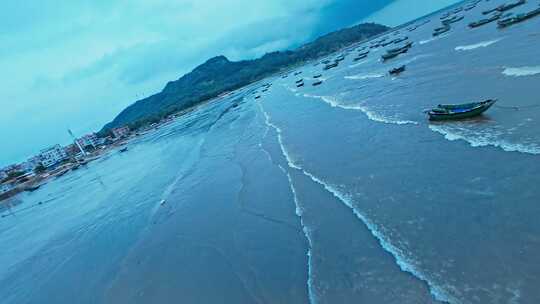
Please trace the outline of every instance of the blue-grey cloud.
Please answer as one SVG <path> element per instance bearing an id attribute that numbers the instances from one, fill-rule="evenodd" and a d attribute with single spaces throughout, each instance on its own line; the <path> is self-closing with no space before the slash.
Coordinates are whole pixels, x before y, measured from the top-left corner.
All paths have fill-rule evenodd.
<path id="1" fill-rule="evenodd" d="M 10 0 L 2 2 L 0 36 L 0 73 L 3 85 L 0 116 L 0 137 L 14 139 L 1 145 L 0 165 L 21 160 L 49 144 L 70 142 L 66 130 L 68 126 L 79 134 L 98 129 L 136 99 L 157 92 L 170 80 L 176 79 L 210 57 L 223 54 L 233 60 L 250 59 L 271 51 L 294 48 L 320 35 L 357 22 L 389 4 L 392 0 L 219 0 L 211 1 L 189 0 L 93 0 L 71 1 L 49 0 L 19 1 Z"/>

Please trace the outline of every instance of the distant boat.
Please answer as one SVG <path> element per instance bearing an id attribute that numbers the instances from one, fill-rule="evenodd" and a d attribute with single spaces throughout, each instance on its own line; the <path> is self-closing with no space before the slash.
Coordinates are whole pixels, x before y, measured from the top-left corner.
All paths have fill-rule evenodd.
<path id="1" fill-rule="evenodd" d="M 411 48 L 413 43 L 411 42 L 409 42 L 404 45 L 400 47 L 395 48 L 387 50 L 387 53 L 400 53 L 404 50 Z"/>
<path id="2" fill-rule="evenodd" d="M 444 33 L 449 31 L 452 28 L 448 25 L 445 25 L 445 26 L 438 28 L 435 29 L 433 33 L 434 38 L 435 37 L 440 35 Z"/>
<path id="3" fill-rule="evenodd" d="M 257 97 L 256 95 L 254 99 L 258 99 L 262 97 L 259 95 L 257 95 Z"/>
<path id="4" fill-rule="evenodd" d="M 302 74 L 302 71 L 297 71 L 299 72 L 295 72 L 294 75 L 295 76 Z"/>
<path id="5" fill-rule="evenodd" d="M 408 48 L 404 48 L 397 51 L 391 52 L 381 55 L 382 60 L 385 61 L 393 58 L 398 56 L 399 54 L 406 53 L 408 50 Z"/>
<path id="6" fill-rule="evenodd" d="M 405 71 L 406 67 L 407 66 L 403 65 L 401 66 L 390 70 L 389 73 L 391 75 L 397 75 Z"/>
<path id="7" fill-rule="evenodd" d="M 343 55 L 338 57 L 335 59 L 335 62 L 339 62 L 344 60 L 345 58 Z"/>
<path id="8" fill-rule="evenodd" d="M 358 54 L 358 56 L 362 56 L 366 55 L 367 56 L 368 55 L 370 51 L 368 50 L 363 52 L 362 52 Z"/>
<path id="9" fill-rule="evenodd" d="M 324 82 L 322 80 L 319 80 L 315 82 L 311 85 L 316 86 L 320 85 Z"/>
<path id="10" fill-rule="evenodd" d="M 407 36 L 393 40 L 393 43 L 396 44 L 397 44 L 409 39 Z"/>
<path id="11" fill-rule="evenodd" d="M 303 79 L 300 79 L 296 81 L 297 84 L 303 82 Z"/>
<path id="12" fill-rule="evenodd" d="M 127 145 L 126 147 L 124 147 L 118 151 L 121 153 L 126 152 L 128 149 Z"/>
<path id="13" fill-rule="evenodd" d="M 426 111 L 429 116 L 429 119 L 433 121 L 450 120 L 462 119 L 477 116 L 481 114 L 490 108 L 497 101 L 494 99 L 489 99 L 484 101 L 463 104 L 451 105 L 438 105 L 437 107 L 430 110 Z"/>
<path id="14" fill-rule="evenodd" d="M 498 26 L 499 28 L 503 28 L 526 20 L 536 16 L 540 14 L 540 8 L 537 8 L 537 9 L 530 11 L 526 13 L 516 15 L 516 16 L 503 19 L 499 21 L 498 22 Z"/>
<path id="15" fill-rule="evenodd" d="M 336 62 L 337 63 L 332 63 L 325 66 L 324 69 L 324 70 L 328 70 L 336 67 L 340 64 Z"/>
<path id="16" fill-rule="evenodd" d="M 502 17 L 500 13 L 497 14 L 495 14 L 491 17 L 477 21 L 469 23 L 468 27 L 475 28 L 484 25 L 497 20 Z"/>
<path id="17" fill-rule="evenodd" d="M 322 77 L 322 74 L 316 74 L 318 75 L 314 75 L 313 78 L 318 78 Z"/>
<path id="18" fill-rule="evenodd" d="M 300 82 L 302 83 L 299 83 L 295 86 L 299 87 L 303 87 L 304 86 L 304 82 Z"/>
<path id="19" fill-rule="evenodd" d="M 509 10 L 521 5 L 525 4 L 526 2 L 526 0 L 519 0 L 513 3 L 505 4 L 504 4 L 498 7 L 497 6 L 497 11 L 499 11 L 501 12 Z"/>
<path id="20" fill-rule="evenodd" d="M 25 191 L 32 192 L 36 191 L 37 190 L 41 187 L 41 184 L 37 184 L 39 185 L 32 186 L 25 189 Z"/>
<path id="21" fill-rule="evenodd" d="M 352 60 L 354 61 L 358 61 L 366 58 L 368 56 L 366 55 L 360 55 L 356 57 Z"/>
<path id="22" fill-rule="evenodd" d="M 464 19 L 464 16 L 454 16 L 454 17 L 442 21 L 443 25 L 448 25 L 454 23 L 455 23 Z"/>

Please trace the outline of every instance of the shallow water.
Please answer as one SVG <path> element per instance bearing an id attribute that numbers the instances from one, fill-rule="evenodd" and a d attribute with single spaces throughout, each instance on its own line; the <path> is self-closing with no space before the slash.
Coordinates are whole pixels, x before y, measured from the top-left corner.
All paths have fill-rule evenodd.
<path id="1" fill-rule="evenodd" d="M 367 60 L 353 63 L 354 50 L 338 68 L 323 72 L 323 85 L 313 87 L 308 79 L 304 88 L 295 88 L 295 77 L 266 79 L 275 84 L 256 101 L 251 93 L 260 87 L 258 83 L 224 100 L 208 103 L 171 124 L 134 141 L 127 153 L 114 153 L 51 182 L 35 192 L 21 195 L 0 221 L 0 293 L 6 303 L 96 303 L 332 303 L 540 303 L 540 237 L 539 207 L 540 102 L 534 92 L 540 78 L 537 52 L 540 17 L 498 31 L 495 22 L 472 30 L 465 25 L 483 17 L 481 11 L 499 5 L 500 1 L 483 2 L 465 14 L 465 20 L 453 24 L 450 32 L 432 40 L 431 31 L 440 25 L 439 14 L 413 32 L 399 30 L 415 43 L 409 52 L 382 64 L 379 58 L 385 48 L 371 51 Z M 458 122 L 428 123 L 423 110 L 439 103 L 458 103 L 497 97 L 497 104 L 481 117 Z M 320 73 L 322 67 L 309 64 L 299 69 L 305 79 Z M 408 68 L 397 77 L 388 77 L 386 71 L 404 64 Z M 513 10 L 517 13 L 531 9 L 538 3 L 531 1 Z"/>

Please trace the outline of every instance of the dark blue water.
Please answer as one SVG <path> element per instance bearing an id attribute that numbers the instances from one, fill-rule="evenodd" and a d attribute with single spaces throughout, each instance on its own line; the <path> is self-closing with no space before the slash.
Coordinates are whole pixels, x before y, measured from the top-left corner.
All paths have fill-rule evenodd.
<path id="1" fill-rule="evenodd" d="M 412 32 L 402 29 L 391 37 L 407 35 L 414 44 L 408 53 L 383 63 L 378 59 L 385 49 L 373 50 L 365 60 L 354 62 L 354 48 L 338 68 L 323 72 L 323 85 L 312 87 L 313 75 L 321 73 L 322 66 L 311 62 L 298 69 L 302 75 L 265 79 L 273 86 L 256 101 L 252 92 L 260 87 L 258 83 L 226 98 L 205 104 L 169 125 L 135 140 L 127 153 L 114 153 L 49 183 L 37 191 L 16 198 L 15 206 L 0 219 L 0 293 L 3 303 L 437 303 L 540 303 L 540 238 L 539 205 L 540 103 L 534 91 L 540 80 L 540 17 L 500 30 L 493 23 L 470 30 L 466 24 L 482 18 L 481 11 L 499 5 L 502 1 L 482 1 L 473 10 L 458 13 L 466 18 L 452 25 L 452 31 L 433 40 L 431 32 L 440 25 L 439 15 L 429 16 L 430 21 Z M 440 103 L 461 103 L 490 98 L 499 99 L 496 105 L 481 117 L 459 122 L 429 123 L 421 110 Z M 517 14 L 538 7 L 537 0 L 511 10 Z M 388 70 L 406 63 L 406 72 L 390 78 Z M 305 87 L 297 89 L 294 81 L 304 77 Z"/>

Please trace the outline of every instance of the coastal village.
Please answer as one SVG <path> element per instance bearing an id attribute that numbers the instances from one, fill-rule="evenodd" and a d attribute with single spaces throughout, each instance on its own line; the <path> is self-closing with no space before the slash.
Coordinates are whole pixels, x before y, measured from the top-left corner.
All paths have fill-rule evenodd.
<path id="1" fill-rule="evenodd" d="M 31 157 L 24 162 L 10 165 L 0 169 L 0 201 L 8 198 L 25 191 L 35 191 L 43 184 L 52 178 L 59 177 L 71 171 L 76 170 L 85 165 L 89 162 L 97 159 L 109 151 L 118 147 L 125 145 L 131 137 L 136 136 L 126 125 L 122 127 L 115 128 L 105 137 L 100 137 L 95 133 L 91 133 L 78 138 L 74 138 L 73 143 L 65 146 L 58 144 L 52 146 L 41 150 L 37 155 Z M 68 132 L 72 135 L 71 131 Z"/>

